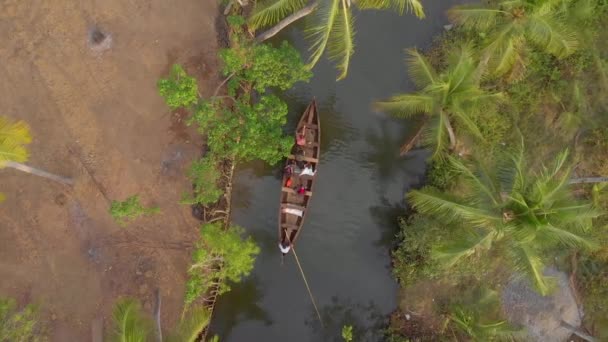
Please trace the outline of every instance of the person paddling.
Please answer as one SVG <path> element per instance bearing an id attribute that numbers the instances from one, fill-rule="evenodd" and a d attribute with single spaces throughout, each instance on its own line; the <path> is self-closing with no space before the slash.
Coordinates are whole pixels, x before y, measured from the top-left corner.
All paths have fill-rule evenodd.
<path id="1" fill-rule="evenodd" d="M 283 241 L 279 242 L 279 247 L 282 254 L 282 256 L 284 256 L 290 251 L 291 247 L 291 245 L 289 241 Z"/>

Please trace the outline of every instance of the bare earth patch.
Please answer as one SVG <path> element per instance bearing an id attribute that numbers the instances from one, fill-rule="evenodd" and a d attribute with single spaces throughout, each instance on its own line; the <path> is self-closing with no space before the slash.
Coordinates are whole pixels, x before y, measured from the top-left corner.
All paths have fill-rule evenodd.
<path id="1" fill-rule="evenodd" d="M 192 244 L 198 236 L 198 225 L 189 208 L 178 203 L 182 193 L 191 190 L 184 169 L 200 152 L 201 141 L 192 129 L 185 127 L 182 114 L 170 112 L 156 92 L 156 82 L 175 63 L 181 63 L 198 78 L 201 94 L 211 94 L 217 82 L 215 17 L 218 11 L 216 1 L 186 0 L 144 0 L 66 1 L 4 0 L 0 3 L 0 61 L 0 114 L 29 122 L 34 139 L 29 164 L 58 174 L 73 177 L 77 183 L 71 188 L 9 169 L 0 170 L 1 190 L 8 198 L 0 207 L 0 296 L 13 296 L 22 303 L 31 301 L 40 305 L 52 341 L 88 341 L 101 331 L 100 324 L 107 330 L 112 306 L 119 296 L 139 297 L 148 312 L 152 311 L 155 289 L 159 287 L 163 300 L 162 320 L 166 327 L 172 326 L 181 312 L 186 275 Z M 119 227 L 108 214 L 109 200 L 122 199 L 137 193 L 145 205 L 158 205 L 162 214 L 139 219 L 125 228 Z"/>

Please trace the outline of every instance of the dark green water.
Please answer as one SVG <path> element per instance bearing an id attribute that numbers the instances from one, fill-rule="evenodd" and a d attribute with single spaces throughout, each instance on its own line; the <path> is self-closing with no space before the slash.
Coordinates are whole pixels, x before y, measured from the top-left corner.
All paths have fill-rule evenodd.
<path id="1" fill-rule="evenodd" d="M 315 75 L 310 83 L 299 85 L 286 95 L 290 108 L 290 129 L 314 95 L 319 103 L 322 128 L 322 154 L 315 193 L 296 250 L 322 315 L 325 327 L 321 328 L 292 254 L 281 267 L 277 243 L 277 216 L 280 187 L 279 166 L 271 167 L 261 164 L 242 165 L 236 175 L 233 222 L 243 226 L 262 248 L 252 275 L 218 300 L 210 332 L 220 335 L 220 341 L 341 341 L 340 330 L 344 324 L 355 325 L 355 341 L 382 341 L 382 336 L 379 330 L 386 322 L 387 315 L 397 307 L 397 285 L 391 275 L 389 254 L 397 228 L 396 222 L 404 207 L 403 197 L 409 188 L 421 183 L 425 169 L 425 151 L 415 151 L 405 158 L 398 158 L 399 146 L 413 125 L 373 112 L 371 108 L 374 101 L 395 93 L 412 90 L 414 85 L 407 78 L 403 49 L 409 47 L 427 48 L 446 23 L 445 12 L 456 0 L 424 0 L 427 19 L 419 20 L 410 15 L 401 17 L 394 13 L 385 11 L 360 12 L 356 18 L 356 50 L 348 77 L 335 83 L 337 73 L 329 63 L 322 61 L 313 70 Z M 300 29 L 290 28 L 278 39 L 289 39 L 305 56 L 308 45 L 303 41 Z"/>

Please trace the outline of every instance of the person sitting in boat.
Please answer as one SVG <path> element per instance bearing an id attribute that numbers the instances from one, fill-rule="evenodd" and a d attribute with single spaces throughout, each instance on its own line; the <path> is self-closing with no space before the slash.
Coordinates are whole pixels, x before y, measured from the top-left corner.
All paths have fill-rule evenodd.
<path id="1" fill-rule="evenodd" d="M 299 184 L 301 185 L 298 187 L 297 193 L 301 195 L 304 195 L 306 192 L 306 188 L 303 184 Z"/>
<path id="2" fill-rule="evenodd" d="M 290 250 L 291 249 L 291 245 L 289 241 L 283 241 L 279 242 L 279 247 L 281 252 L 283 256 L 287 254 Z"/>
<path id="3" fill-rule="evenodd" d="M 315 175 L 315 172 L 311 163 L 306 163 L 304 168 L 300 174 L 300 176 L 308 175 L 313 176 Z"/>
<path id="4" fill-rule="evenodd" d="M 302 131 L 297 132 L 296 135 L 296 142 L 298 146 L 302 146 L 306 145 L 306 141 L 305 132 L 306 127 L 304 125 L 301 130 Z"/>

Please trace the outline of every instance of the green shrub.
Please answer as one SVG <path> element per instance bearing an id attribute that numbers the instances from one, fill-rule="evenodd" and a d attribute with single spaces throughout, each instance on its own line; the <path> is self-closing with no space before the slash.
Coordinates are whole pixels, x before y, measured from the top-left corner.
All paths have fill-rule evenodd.
<path id="1" fill-rule="evenodd" d="M 167 105 L 172 109 L 177 109 L 181 107 L 189 107 L 197 102 L 198 98 L 198 89 L 196 81 L 193 77 L 188 76 L 182 66 L 175 64 L 172 68 L 171 72 L 168 78 L 159 80 L 157 85 L 160 95 L 164 98 Z"/>
<path id="2" fill-rule="evenodd" d="M 210 155 L 199 160 L 194 161 L 191 166 L 188 175 L 193 183 L 193 196 L 185 194 L 181 202 L 184 204 L 197 204 L 207 205 L 216 202 L 224 192 L 217 186 L 221 175 L 217 167 L 218 160 L 212 155 Z"/>
<path id="3" fill-rule="evenodd" d="M 39 321 L 39 316 L 37 308 L 30 304 L 21 309 L 19 309 L 15 300 L 11 298 L 0 298 L 0 342 L 19 341 L 27 341 L 32 342 L 45 340 L 43 333 L 43 328 Z"/>
<path id="4" fill-rule="evenodd" d="M 138 195 L 134 195 L 129 197 L 124 201 L 112 201 L 110 209 L 110 214 L 115 220 L 117 222 L 122 225 L 126 224 L 129 221 L 137 218 L 141 216 L 146 215 L 156 214 L 160 212 L 160 208 L 156 207 L 144 207 L 140 202 Z"/>

